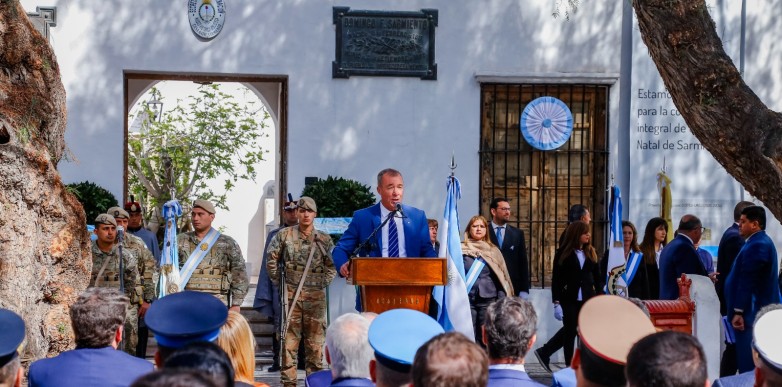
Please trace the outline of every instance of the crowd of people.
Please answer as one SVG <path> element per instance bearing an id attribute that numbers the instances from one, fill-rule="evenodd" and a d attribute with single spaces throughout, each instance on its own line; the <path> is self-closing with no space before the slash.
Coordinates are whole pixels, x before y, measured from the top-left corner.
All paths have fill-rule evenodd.
<path id="1" fill-rule="evenodd" d="M 525 370 L 525 355 L 535 347 L 538 317 L 529 299 L 530 279 L 524 232 L 510 224 L 510 199 L 494 198 L 490 204 L 490 217 L 472 216 L 465 227 L 461 247 L 473 332 L 443 332 L 436 303 L 429 304 L 429 314 L 398 308 L 377 315 L 369 312 L 343 314 L 326 326 L 326 289 L 336 276 L 351 276 L 351 257 L 438 257 L 438 223 L 420 210 L 403 204 L 404 184 L 401 172 L 386 168 L 376 175 L 380 203 L 355 212 L 349 227 L 335 246 L 330 236 L 314 228 L 318 204 L 310 197 L 284 202 L 282 224 L 267 237 L 253 308 L 274 319 L 273 371 L 279 371 L 283 386 L 297 385 L 297 368 L 306 370 L 308 386 L 537 386 Z M 600 258 L 591 241 L 591 215 L 586 205 L 572 205 L 554 257 L 551 292 L 555 316 L 564 326 L 533 353 L 541 365 L 551 373 L 550 357 L 562 347 L 567 368 L 553 374 L 554 386 L 702 386 L 707 379 L 704 351 L 694 336 L 672 332 L 656 332 L 642 300 L 679 298 L 677 280 L 683 273 L 709 276 L 715 284 L 727 333 L 718 384 L 782 381 L 782 344 L 772 333 L 782 319 L 777 254 L 767 234 L 765 209 L 743 201 L 734 209 L 734 224 L 725 231 L 720 243 L 716 270 L 711 254 L 698 246 L 704 229 L 698 216 L 685 214 L 668 244 L 669 223 L 660 217 L 648 220 L 640 245 L 636 226 L 628 221 L 621 222 L 625 260 L 637 259 L 639 263 L 622 297 L 604 295 L 609 263 L 608 251 Z M 194 230 L 177 236 L 180 280 L 158 300 L 158 277 L 171 274 L 160 265 L 160 250 L 154 234 L 139 226 L 141 207 L 135 202 L 109 209 L 95 219 L 95 239 L 92 243 L 93 267 L 89 287 L 69 309 L 77 348 L 30 364 L 28 377 L 30 386 L 259 386 L 254 380 L 256 342 L 247 320 L 239 313 L 249 284 L 241 250 L 233 239 L 212 227 L 217 209 L 210 201 L 194 200 L 190 217 Z M 0 386 L 20 384 L 22 373 L 17 352 L 24 336 L 24 324 L 12 311 L 0 310 Z M 145 359 L 148 328 L 159 343 L 153 364 Z M 360 293 L 355 308 L 361 312 Z"/>

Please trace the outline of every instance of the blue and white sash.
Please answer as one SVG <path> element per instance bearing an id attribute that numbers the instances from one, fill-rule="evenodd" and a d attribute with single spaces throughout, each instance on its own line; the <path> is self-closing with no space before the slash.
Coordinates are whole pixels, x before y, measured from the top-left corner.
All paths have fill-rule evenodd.
<path id="1" fill-rule="evenodd" d="M 469 294 L 473 286 L 477 280 L 481 271 L 487 265 L 483 258 L 477 257 L 473 262 L 468 272 L 465 277 L 466 287 L 467 293 Z"/>
<path id="2" fill-rule="evenodd" d="M 194 271 L 203 259 L 209 252 L 217 240 L 221 233 L 213 227 L 210 230 L 197 247 L 191 254 L 183 266 L 180 270 L 180 289 L 185 289 L 186 286 L 190 278 Z"/>
<path id="3" fill-rule="evenodd" d="M 642 261 L 643 255 L 641 252 L 631 252 L 628 257 L 625 267 L 625 273 L 623 274 L 626 286 L 629 286 L 633 280 L 640 265 Z"/>

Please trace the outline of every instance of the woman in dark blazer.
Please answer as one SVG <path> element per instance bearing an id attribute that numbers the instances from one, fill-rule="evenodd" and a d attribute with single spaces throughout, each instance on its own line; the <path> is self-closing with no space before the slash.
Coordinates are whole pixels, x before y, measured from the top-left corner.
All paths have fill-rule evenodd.
<path id="1" fill-rule="evenodd" d="M 640 245 L 640 249 L 643 255 L 643 262 L 639 267 L 633 280 L 629 287 L 629 295 L 643 300 L 654 300 L 659 299 L 660 288 L 659 283 L 659 274 L 658 261 L 660 253 L 665 244 L 668 228 L 667 222 L 663 218 L 656 217 L 649 220 L 646 226 L 644 236 Z"/>
<path id="2" fill-rule="evenodd" d="M 579 312 L 584 302 L 595 295 L 602 293 L 603 279 L 595 250 L 590 244 L 591 236 L 589 225 L 582 222 L 574 222 L 567 227 L 564 234 L 563 243 L 554 260 L 552 283 L 552 299 L 555 305 L 561 307 L 563 315 L 563 324 L 565 343 L 564 347 L 565 363 L 569 366 L 573 354 L 574 342 L 577 332 L 577 320 Z"/>

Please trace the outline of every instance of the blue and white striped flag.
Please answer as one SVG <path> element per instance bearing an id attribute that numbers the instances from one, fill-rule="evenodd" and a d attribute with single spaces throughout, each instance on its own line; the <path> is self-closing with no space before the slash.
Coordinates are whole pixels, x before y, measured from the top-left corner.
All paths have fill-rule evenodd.
<path id="1" fill-rule="evenodd" d="M 626 297 L 628 297 L 627 290 L 627 284 L 625 281 L 625 275 L 626 265 L 624 254 L 624 248 L 621 215 L 622 217 L 622 207 L 620 189 L 616 186 L 612 186 L 611 191 L 610 214 L 610 233 L 608 263 L 607 264 L 606 293 Z"/>
<path id="2" fill-rule="evenodd" d="M 175 199 L 165 203 L 163 207 L 163 216 L 166 222 L 162 254 L 160 264 L 161 271 L 158 283 L 159 283 L 158 296 L 160 298 L 172 293 L 178 292 L 180 280 L 178 251 L 177 234 L 177 218 L 182 216 L 182 208 L 178 201 Z"/>
<path id="3" fill-rule="evenodd" d="M 469 303 L 465 282 L 465 276 L 461 245 L 460 230 L 458 218 L 457 201 L 460 197 L 460 183 L 455 177 L 449 177 L 447 185 L 447 195 L 443 221 L 440 228 L 443 232 L 439 234 L 440 240 L 440 250 L 438 256 L 447 258 L 447 269 L 448 281 L 447 285 L 434 287 L 433 296 L 438 305 L 438 321 L 446 331 L 457 331 L 474 340 L 475 340 Z"/>

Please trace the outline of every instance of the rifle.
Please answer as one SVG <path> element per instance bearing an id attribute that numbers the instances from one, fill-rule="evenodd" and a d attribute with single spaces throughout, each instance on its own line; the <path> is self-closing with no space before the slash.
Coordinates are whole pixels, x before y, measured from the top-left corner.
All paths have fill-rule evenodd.
<path id="1" fill-rule="evenodd" d="M 284 341 L 288 323 L 287 318 L 288 309 L 285 268 L 284 254 L 280 254 L 278 265 L 279 280 L 278 293 L 280 300 L 280 329 L 279 336 L 280 346 L 278 355 L 281 363 L 283 358 L 283 353 L 285 349 Z"/>

